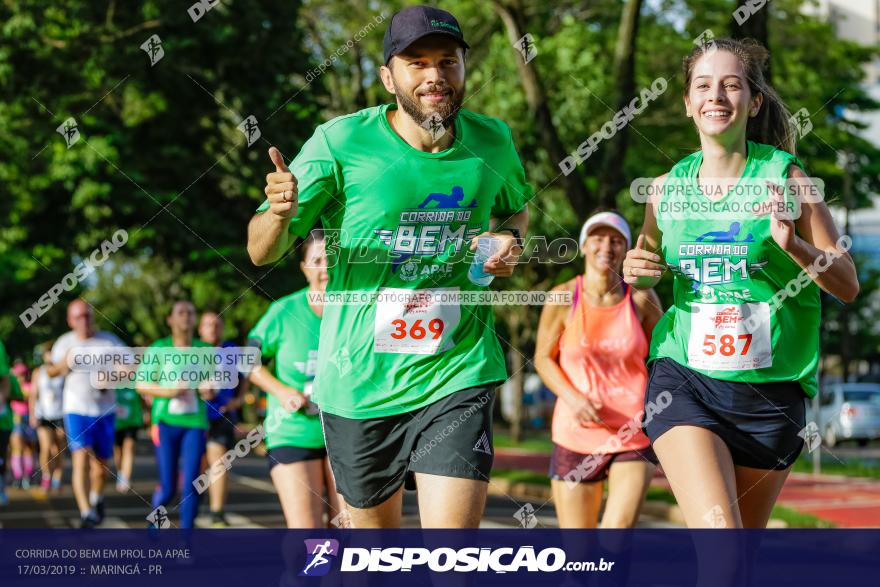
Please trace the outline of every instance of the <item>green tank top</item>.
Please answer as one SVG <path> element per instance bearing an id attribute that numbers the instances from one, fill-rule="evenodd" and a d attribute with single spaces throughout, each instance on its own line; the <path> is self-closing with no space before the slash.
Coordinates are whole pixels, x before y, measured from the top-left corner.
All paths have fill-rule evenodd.
<path id="1" fill-rule="evenodd" d="M 674 303 L 654 329 L 649 361 L 667 357 L 700 373 L 721 380 L 758 383 L 780 381 L 798 381 L 809 398 L 816 394 L 819 350 L 820 309 L 819 288 L 771 237 L 769 215 L 756 214 L 771 198 L 765 180 L 784 186 L 791 163 L 804 167 L 796 157 L 771 146 L 748 141 L 746 167 L 738 183 L 728 192 L 712 199 L 698 189 L 697 177 L 702 161 L 702 150 L 684 158 L 671 169 L 655 206 L 663 255 L 674 276 Z M 786 207 L 798 215 L 797 201 L 786 193 Z"/>
<path id="2" fill-rule="evenodd" d="M 154 397 L 151 412 L 151 419 L 154 424 L 163 423 L 167 425 L 189 428 L 208 428 L 206 406 L 197 389 L 197 384 L 193 383 L 186 393 L 174 398 Z M 158 382 L 162 386 L 168 388 L 177 387 L 182 380 L 181 374 L 191 369 L 184 363 L 178 363 L 174 358 L 180 347 L 174 347 L 172 336 L 169 336 L 156 341 L 147 348 L 139 368 L 139 381 Z M 209 348 L 212 346 L 194 337 L 189 348 L 200 347 Z"/>

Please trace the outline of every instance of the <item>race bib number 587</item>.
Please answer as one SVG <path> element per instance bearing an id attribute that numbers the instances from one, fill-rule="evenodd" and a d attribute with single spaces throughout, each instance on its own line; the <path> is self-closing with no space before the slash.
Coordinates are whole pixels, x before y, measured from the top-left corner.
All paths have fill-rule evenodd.
<path id="1" fill-rule="evenodd" d="M 448 300 L 458 292 L 458 288 L 442 288 L 418 290 L 394 288 L 382 288 L 377 302 L 374 335 L 374 351 L 384 353 L 413 354 L 434 354 L 447 350 L 452 344 L 452 335 L 460 321 L 460 306 Z"/>
<path id="2" fill-rule="evenodd" d="M 691 328 L 688 349 L 688 360 L 690 365 L 699 369 L 728 371 L 749 370 L 770 367 L 772 363 L 770 319 L 769 304 L 762 302 L 739 304 L 708 304 L 692 303 L 691 308 Z"/>

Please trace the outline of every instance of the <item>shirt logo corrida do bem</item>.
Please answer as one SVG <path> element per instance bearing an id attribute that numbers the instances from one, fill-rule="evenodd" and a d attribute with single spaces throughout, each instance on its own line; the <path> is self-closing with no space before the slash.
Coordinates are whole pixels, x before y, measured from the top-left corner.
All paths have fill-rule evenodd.
<path id="1" fill-rule="evenodd" d="M 416 208 L 405 209 L 400 212 L 398 227 L 391 229 L 374 229 L 375 233 L 383 243 L 391 249 L 392 272 L 406 282 L 434 275 L 451 273 L 452 265 L 446 262 L 450 257 L 459 253 L 465 244 L 482 232 L 481 226 L 468 227 L 468 222 L 477 206 L 477 199 L 472 197 L 468 202 L 462 186 L 453 186 L 450 194 L 430 192 Z M 415 257 L 435 257 L 436 263 L 423 263 Z"/>
<path id="2" fill-rule="evenodd" d="M 692 280 L 690 285 L 696 297 L 707 299 L 718 298 L 748 299 L 751 295 L 749 289 L 734 291 L 717 290 L 714 286 L 723 285 L 748 280 L 751 274 L 764 269 L 768 261 L 763 257 L 749 262 L 750 247 L 758 245 L 750 231 L 743 234 L 742 223 L 733 221 L 726 230 L 705 232 L 693 241 L 681 241 L 678 245 L 678 264 L 669 264 L 670 271 Z"/>

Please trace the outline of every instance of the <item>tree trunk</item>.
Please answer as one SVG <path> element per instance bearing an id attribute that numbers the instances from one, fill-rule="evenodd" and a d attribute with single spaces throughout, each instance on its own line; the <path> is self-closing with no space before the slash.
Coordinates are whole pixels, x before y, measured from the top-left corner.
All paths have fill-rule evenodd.
<path id="1" fill-rule="evenodd" d="M 514 443 L 518 443 L 522 441 L 523 423 L 523 356 L 513 347 L 510 352 L 512 375 L 510 379 L 515 395 L 514 411 L 511 426 L 511 438 Z"/>
<path id="2" fill-rule="evenodd" d="M 537 119 L 539 133 L 544 147 L 547 151 L 551 162 L 559 162 L 568 157 L 552 118 L 551 111 L 546 98 L 546 94 L 537 69 L 520 56 L 516 63 L 529 106 Z M 564 189 L 569 202 L 578 217 L 584 217 L 592 206 L 593 198 L 587 189 L 579 169 L 575 168 L 567 175 L 563 175 Z M 503 22 L 510 43 L 514 45 L 524 36 L 524 16 L 518 2 L 505 3 L 498 0 L 492 0 L 492 6 Z"/>
<path id="3" fill-rule="evenodd" d="M 366 92 L 364 85 L 364 77 L 362 65 L 362 51 L 359 43 L 355 43 L 353 49 L 353 73 L 352 82 L 353 99 L 355 110 L 360 110 L 368 107 Z"/>
<path id="4" fill-rule="evenodd" d="M 509 353 L 511 374 L 509 379 L 514 395 L 514 407 L 510 430 L 511 440 L 515 443 L 521 442 L 523 430 L 523 395 L 524 379 L 523 375 L 524 363 L 524 358 L 521 351 L 523 339 L 521 335 L 521 315 L 512 312 L 506 320 L 509 329 L 510 345 Z"/>
<path id="5" fill-rule="evenodd" d="M 643 0 L 628 0 L 624 6 L 619 27 L 613 69 L 618 76 L 614 94 L 615 112 L 619 111 L 630 103 L 636 91 L 635 82 L 635 56 L 638 34 L 639 16 Z M 628 145 L 628 125 L 621 129 L 610 139 L 605 141 L 601 166 L 599 172 L 599 205 L 606 207 L 615 207 L 616 194 L 625 184 L 623 167 Z"/>
<path id="6" fill-rule="evenodd" d="M 769 2 L 753 13 L 748 6 L 748 0 L 738 0 L 737 7 L 732 16 L 731 25 L 731 36 L 736 39 L 752 38 L 760 42 L 764 47 L 769 48 L 768 22 L 769 16 Z M 771 70 L 769 59 L 763 72 L 765 79 L 769 84 L 771 80 Z"/>

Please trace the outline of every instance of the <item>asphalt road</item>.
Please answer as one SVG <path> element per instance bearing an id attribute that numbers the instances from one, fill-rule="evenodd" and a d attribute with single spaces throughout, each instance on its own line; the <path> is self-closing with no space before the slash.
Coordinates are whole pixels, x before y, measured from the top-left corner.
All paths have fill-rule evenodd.
<path id="1" fill-rule="evenodd" d="M 252 454 L 236 460 L 230 473 L 229 495 L 226 510 L 231 527 L 266 528 L 279 528 L 284 526 L 281 508 L 269 476 L 265 457 Z M 4 508 L 0 508 L 0 528 L 63 528 L 78 527 L 79 519 L 70 484 L 69 460 L 65 464 L 64 485 L 61 493 L 46 495 L 38 488 L 22 489 L 7 487 L 10 503 Z M 115 480 L 109 483 L 106 492 L 106 518 L 101 527 L 116 528 L 145 528 L 148 523 L 146 519 L 151 512 L 151 495 L 156 485 L 157 473 L 152 447 L 148 439 L 142 437 L 139 441 L 130 492 L 122 494 L 115 490 Z M 557 527 L 553 504 L 509 496 L 489 496 L 481 528 L 520 527 L 523 521 L 522 511 L 529 512 L 524 521 L 531 526 L 544 527 Z M 416 493 L 407 491 L 404 500 L 404 527 L 419 527 Z M 210 518 L 202 513 L 196 520 L 197 527 L 210 527 Z M 658 520 L 645 518 L 639 526 L 668 526 Z M 172 524 L 177 525 L 176 510 L 169 508 Z M 207 496 L 202 497 L 202 511 L 207 513 Z"/>

